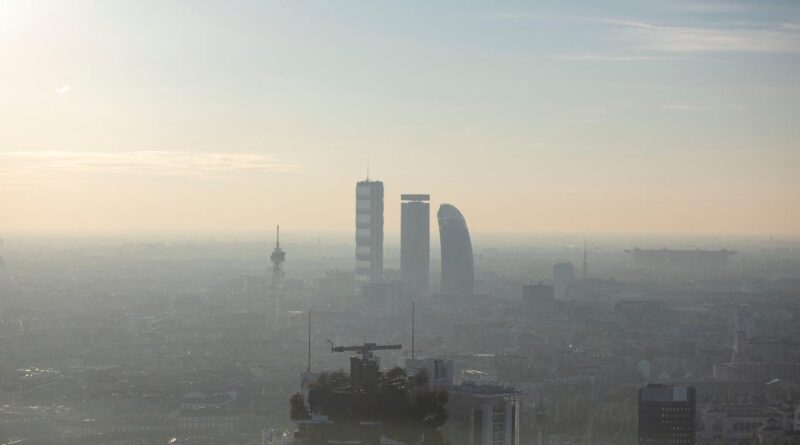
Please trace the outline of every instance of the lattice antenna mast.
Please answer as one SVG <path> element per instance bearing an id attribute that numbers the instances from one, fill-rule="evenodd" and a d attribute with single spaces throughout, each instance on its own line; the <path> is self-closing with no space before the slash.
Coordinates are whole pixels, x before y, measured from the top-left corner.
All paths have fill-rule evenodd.
<path id="1" fill-rule="evenodd" d="M 283 264 L 285 261 L 286 253 L 280 248 L 280 230 L 278 225 L 276 228 L 276 244 L 270 256 L 270 260 L 273 265 L 272 290 L 275 295 L 280 295 L 283 291 L 283 285 L 284 277 Z"/>

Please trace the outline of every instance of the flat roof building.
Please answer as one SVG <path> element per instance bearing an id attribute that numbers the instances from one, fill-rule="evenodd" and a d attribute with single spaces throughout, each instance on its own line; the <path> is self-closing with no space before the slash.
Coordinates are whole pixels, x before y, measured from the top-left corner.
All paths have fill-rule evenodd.
<path id="1" fill-rule="evenodd" d="M 449 391 L 448 410 L 448 419 L 442 430 L 444 436 L 451 444 L 474 445 L 519 445 L 519 392 L 507 387 L 496 385 L 467 383 L 451 387 Z"/>
<path id="2" fill-rule="evenodd" d="M 696 399 L 695 388 L 688 386 L 675 386 L 656 384 L 651 384 L 639 389 L 638 412 L 638 444 L 643 445 L 695 445 Z"/>
<path id="3" fill-rule="evenodd" d="M 429 291 L 430 259 L 430 194 L 402 194 L 401 199 L 401 278 L 403 294 L 412 298 L 427 295 Z"/>

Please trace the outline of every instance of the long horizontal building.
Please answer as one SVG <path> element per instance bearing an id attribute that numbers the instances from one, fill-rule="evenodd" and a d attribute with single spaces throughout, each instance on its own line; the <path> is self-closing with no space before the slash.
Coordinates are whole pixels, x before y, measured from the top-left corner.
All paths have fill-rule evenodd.
<path id="1" fill-rule="evenodd" d="M 676 250 L 663 248 L 659 249 L 642 249 L 638 248 L 625 250 L 632 258 L 636 266 L 667 272 L 692 273 L 700 273 L 717 271 L 725 268 L 729 258 L 738 252 L 726 249 L 718 250 Z"/>
<path id="2" fill-rule="evenodd" d="M 635 259 L 643 261 L 672 262 L 695 261 L 711 262 L 724 261 L 738 252 L 726 249 L 718 250 L 676 250 L 663 248 L 661 249 L 642 249 L 638 248 L 625 250 L 625 252 L 633 256 Z"/>

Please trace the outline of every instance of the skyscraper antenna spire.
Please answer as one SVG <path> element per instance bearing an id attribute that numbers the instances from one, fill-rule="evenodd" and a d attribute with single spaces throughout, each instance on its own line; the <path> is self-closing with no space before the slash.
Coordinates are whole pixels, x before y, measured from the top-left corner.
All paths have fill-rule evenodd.
<path id="1" fill-rule="evenodd" d="M 276 227 L 276 248 L 280 248 L 280 227 L 278 224 Z"/>
<path id="2" fill-rule="evenodd" d="M 368 155 L 367 160 L 367 167 L 366 176 L 366 180 L 369 181 L 370 165 L 370 159 Z"/>

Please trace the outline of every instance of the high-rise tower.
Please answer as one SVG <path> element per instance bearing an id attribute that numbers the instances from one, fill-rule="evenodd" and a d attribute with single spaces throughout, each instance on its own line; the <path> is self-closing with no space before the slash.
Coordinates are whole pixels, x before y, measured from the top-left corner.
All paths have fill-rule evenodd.
<path id="1" fill-rule="evenodd" d="M 283 269 L 283 264 L 285 261 L 286 255 L 280 246 L 280 229 L 278 225 L 276 228 L 276 244 L 270 256 L 270 261 L 273 263 L 272 274 L 271 294 L 273 302 L 274 318 L 278 320 L 282 301 L 284 297 L 285 288 L 284 283 L 285 273 Z"/>
<path id="2" fill-rule="evenodd" d="M 284 279 L 283 263 L 285 262 L 285 253 L 280 246 L 280 229 L 278 225 L 276 228 L 276 244 L 270 256 L 270 260 L 273 264 L 272 281 L 271 289 L 274 295 L 276 295 L 283 292 L 284 287 L 283 283 Z"/>
<path id="3" fill-rule="evenodd" d="M 372 181 L 368 179 L 357 183 L 356 190 L 356 255 L 355 274 L 357 286 L 362 287 L 367 284 L 377 284 L 383 282 L 383 202 L 384 192 L 383 183 L 379 181 Z"/>
<path id="4" fill-rule="evenodd" d="M 413 297 L 423 296 L 429 292 L 430 246 L 430 194 L 402 194 L 401 199 L 401 271 L 402 289 L 404 294 Z"/>
<path id="5" fill-rule="evenodd" d="M 439 209 L 437 215 L 440 233 L 441 253 L 441 294 L 448 295 L 469 296 L 474 293 L 474 269 L 473 254 L 470 236 L 465 219 L 457 208 L 449 204 L 442 204 Z"/>
<path id="6" fill-rule="evenodd" d="M 555 287 L 554 294 L 556 299 L 565 299 L 568 295 L 575 281 L 575 271 L 573 265 L 570 263 L 556 263 L 553 267 L 554 289 Z"/>

